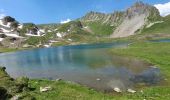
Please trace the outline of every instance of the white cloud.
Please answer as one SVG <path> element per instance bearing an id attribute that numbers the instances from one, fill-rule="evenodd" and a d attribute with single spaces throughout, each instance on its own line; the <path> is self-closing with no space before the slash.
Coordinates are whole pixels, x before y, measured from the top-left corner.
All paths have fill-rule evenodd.
<path id="1" fill-rule="evenodd" d="M 4 18 L 6 15 L 1 13 L 0 14 L 0 19 Z"/>
<path id="2" fill-rule="evenodd" d="M 71 21 L 71 19 L 65 19 L 67 20 L 62 20 L 60 23 L 62 24 L 67 23 Z"/>
<path id="3" fill-rule="evenodd" d="M 170 14 L 170 2 L 163 4 L 156 4 L 154 5 L 159 11 L 161 15 L 162 16 L 166 16 Z"/>
<path id="4" fill-rule="evenodd" d="M 4 12 L 5 10 L 4 9 L 0 9 L 0 12 Z"/>
<path id="5" fill-rule="evenodd" d="M 6 14 L 5 13 L 4 9 L 0 9 L 0 18 L 1 20 L 4 16 L 5 17 Z"/>

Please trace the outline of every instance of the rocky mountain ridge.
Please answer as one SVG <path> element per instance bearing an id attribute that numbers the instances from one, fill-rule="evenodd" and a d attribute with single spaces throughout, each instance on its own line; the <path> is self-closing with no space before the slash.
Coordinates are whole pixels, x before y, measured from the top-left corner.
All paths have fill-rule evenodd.
<path id="1" fill-rule="evenodd" d="M 79 20 L 83 21 L 82 22 L 82 23 L 97 22 L 101 22 L 101 24 L 108 24 L 115 27 L 115 29 L 113 29 L 113 34 L 111 34 L 111 36 L 112 38 L 125 37 L 132 35 L 134 35 L 134 34 L 145 26 L 152 22 L 153 22 L 157 21 L 161 19 L 161 17 L 158 10 L 153 6 L 146 4 L 142 2 L 137 2 L 125 11 L 120 12 L 116 12 L 108 14 L 95 12 L 91 12 L 87 14 Z"/>

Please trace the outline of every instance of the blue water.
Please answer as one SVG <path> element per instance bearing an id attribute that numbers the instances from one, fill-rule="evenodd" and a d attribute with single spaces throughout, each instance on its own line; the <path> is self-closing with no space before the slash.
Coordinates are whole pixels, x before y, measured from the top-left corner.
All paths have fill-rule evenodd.
<path id="1" fill-rule="evenodd" d="M 7 72 L 14 78 L 22 76 L 26 76 L 30 78 L 38 78 L 55 79 L 60 78 L 68 81 L 72 81 L 103 91 L 108 90 L 112 90 L 115 86 L 123 89 L 132 88 L 135 84 L 139 82 L 147 84 L 157 84 L 160 80 L 159 69 L 155 68 L 150 64 L 136 59 L 132 59 L 113 55 L 108 52 L 108 49 L 115 48 L 126 48 L 129 43 L 104 43 L 100 44 L 83 45 L 71 46 L 65 46 L 49 48 L 36 49 L 32 50 L 0 54 L 0 65 L 7 67 Z"/>
<path id="2" fill-rule="evenodd" d="M 159 39 L 157 40 L 152 40 L 149 42 L 170 42 L 170 39 Z"/>

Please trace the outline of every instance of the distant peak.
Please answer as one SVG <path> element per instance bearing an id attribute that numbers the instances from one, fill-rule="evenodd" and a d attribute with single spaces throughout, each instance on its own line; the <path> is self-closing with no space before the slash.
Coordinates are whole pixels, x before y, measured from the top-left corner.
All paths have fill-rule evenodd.
<path id="1" fill-rule="evenodd" d="M 86 14 L 104 14 L 104 13 L 92 11 L 91 11 Z"/>
<path id="2" fill-rule="evenodd" d="M 141 1 L 137 1 L 134 5 L 135 6 L 142 6 L 147 5 Z"/>

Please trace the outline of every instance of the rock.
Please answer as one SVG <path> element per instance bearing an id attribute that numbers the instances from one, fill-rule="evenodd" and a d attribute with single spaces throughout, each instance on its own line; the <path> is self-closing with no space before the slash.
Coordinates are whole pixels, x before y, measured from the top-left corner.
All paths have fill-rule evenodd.
<path id="1" fill-rule="evenodd" d="M 72 41 L 72 39 L 68 39 L 68 41 Z"/>
<path id="2" fill-rule="evenodd" d="M 101 81 L 101 79 L 99 78 L 95 79 L 98 81 Z"/>
<path id="3" fill-rule="evenodd" d="M 47 87 L 40 87 L 40 92 L 46 92 L 51 90 L 53 89 L 49 86 Z"/>
<path id="4" fill-rule="evenodd" d="M 51 46 L 47 44 L 42 46 L 45 46 L 43 47 L 49 48 Z"/>
<path id="5" fill-rule="evenodd" d="M 21 96 L 19 95 L 15 95 L 17 96 L 13 96 L 10 100 L 19 100 Z"/>
<path id="6" fill-rule="evenodd" d="M 136 93 L 136 91 L 131 89 L 128 89 L 127 92 L 132 93 Z"/>
<path id="7" fill-rule="evenodd" d="M 115 92 L 121 93 L 122 92 L 120 88 L 116 87 L 114 89 Z"/>

